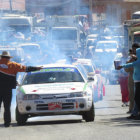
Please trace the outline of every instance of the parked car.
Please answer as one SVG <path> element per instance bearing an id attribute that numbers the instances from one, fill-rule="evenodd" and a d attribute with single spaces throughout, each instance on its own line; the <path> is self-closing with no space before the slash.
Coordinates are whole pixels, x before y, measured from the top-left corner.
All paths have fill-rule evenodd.
<path id="1" fill-rule="evenodd" d="M 99 39 L 99 35 L 97 34 L 90 34 L 87 36 L 87 40 L 90 39 L 100 40 Z"/>
<path id="2" fill-rule="evenodd" d="M 90 121 L 94 121 L 95 113 L 94 108 L 94 104 L 93 93 L 90 85 L 89 83 L 93 80 L 85 77 L 82 73 L 76 66 L 63 64 L 62 65 L 58 64 L 49 64 L 43 67 L 43 69 L 39 71 L 29 72 L 25 73 L 25 74 L 22 81 L 17 89 L 17 99 L 16 116 L 16 120 L 19 125 L 21 125 L 25 124 L 28 118 L 31 117 L 37 116 L 58 115 L 62 115 L 77 114 L 82 115 L 83 119 L 88 122 Z"/>
<path id="3" fill-rule="evenodd" d="M 90 47 L 91 48 L 92 46 L 92 50 L 94 53 L 95 50 L 96 44 L 99 40 L 99 35 L 97 34 L 89 34 L 86 39 L 86 49 L 85 56 L 88 52 Z"/>

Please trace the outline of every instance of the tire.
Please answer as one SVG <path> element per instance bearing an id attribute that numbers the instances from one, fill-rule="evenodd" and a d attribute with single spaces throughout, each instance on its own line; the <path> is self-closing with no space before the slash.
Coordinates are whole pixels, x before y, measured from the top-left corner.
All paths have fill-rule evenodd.
<path id="1" fill-rule="evenodd" d="M 94 121 L 95 116 L 95 112 L 94 105 L 93 103 L 92 106 L 90 110 L 86 112 L 84 112 L 84 114 L 82 116 L 85 121 L 88 122 Z"/>
<path id="2" fill-rule="evenodd" d="M 28 118 L 28 116 L 26 115 L 20 114 L 19 109 L 18 111 L 18 107 L 16 107 L 16 120 L 18 125 L 25 125 Z"/>

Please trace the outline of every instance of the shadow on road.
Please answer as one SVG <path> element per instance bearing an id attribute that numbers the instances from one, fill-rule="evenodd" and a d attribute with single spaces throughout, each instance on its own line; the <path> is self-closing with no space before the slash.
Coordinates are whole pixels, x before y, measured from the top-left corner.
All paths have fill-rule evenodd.
<path id="1" fill-rule="evenodd" d="M 140 120 L 129 120 L 125 117 L 115 117 L 117 118 L 106 119 L 102 119 L 100 120 L 102 124 L 103 123 L 107 125 L 115 126 L 120 127 L 120 126 L 123 127 L 127 127 L 125 126 L 132 127 L 136 127 L 136 126 L 140 127 Z"/>
<path id="2" fill-rule="evenodd" d="M 116 108 L 120 108 L 120 106 L 115 106 L 117 107 L 95 107 L 95 109 L 105 109 Z"/>
<path id="3" fill-rule="evenodd" d="M 37 121 L 31 122 L 27 122 L 26 125 L 22 125 L 24 126 L 28 126 L 39 125 L 55 125 L 60 124 L 58 125 L 63 124 L 67 124 L 76 123 L 80 123 L 83 121 L 81 120 L 60 120 L 62 121 L 59 120 L 57 121 Z M 12 125 L 11 123 L 12 127 L 22 127 L 16 124 L 18 123 L 12 123 Z"/>

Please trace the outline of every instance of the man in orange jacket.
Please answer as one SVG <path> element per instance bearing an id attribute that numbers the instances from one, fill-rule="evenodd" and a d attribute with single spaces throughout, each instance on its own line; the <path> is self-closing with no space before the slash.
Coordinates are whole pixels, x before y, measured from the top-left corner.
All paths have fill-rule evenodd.
<path id="1" fill-rule="evenodd" d="M 12 58 L 12 56 L 10 56 L 9 52 L 5 51 L 3 51 L 1 56 L 0 63 L 0 107 L 2 102 L 3 102 L 4 108 L 4 125 L 5 127 L 9 127 L 11 122 L 11 111 L 10 111 L 12 95 L 12 89 L 16 88 L 16 76 L 18 72 L 25 72 L 34 71 L 42 69 L 42 67 L 36 67 L 28 66 L 24 66 L 18 63 L 10 61 L 10 58 Z"/>

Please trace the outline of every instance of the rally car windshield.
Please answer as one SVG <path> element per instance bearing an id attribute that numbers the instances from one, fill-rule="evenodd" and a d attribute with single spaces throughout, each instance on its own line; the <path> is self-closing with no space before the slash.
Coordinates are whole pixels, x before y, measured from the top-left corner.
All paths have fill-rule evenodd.
<path id="1" fill-rule="evenodd" d="M 69 71 L 65 71 L 65 69 L 60 70 L 62 69 L 60 69 L 56 70 L 58 69 L 54 69 L 48 70 L 50 69 L 45 69 L 44 71 L 40 72 L 36 72 L 28 73 L 25 78 L 23 82 L 23 85 L 34 84 L 52 83 L 56 83 L 69 82 L 84 82 L 84 80 L 79 72 L 79 71 L 74 69 Z"/>

